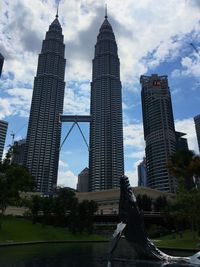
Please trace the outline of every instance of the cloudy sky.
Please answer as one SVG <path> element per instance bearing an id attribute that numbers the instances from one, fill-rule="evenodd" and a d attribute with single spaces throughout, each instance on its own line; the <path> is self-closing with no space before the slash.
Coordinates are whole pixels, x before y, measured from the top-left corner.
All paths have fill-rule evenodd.
<path id="1" fill-rule="evenodd" d="M 200 113 L 200 0 L 123 0 L 108 0 L 108 18 L 113 27 L 118 46 L 119 55 L 121 66 L 121 79 L 123 87 L 123 107 L 125 158 L 125 170 L 133 186 L 137 184 L 137 166 L 144 156 L 144 147 L 140 87 L 140 75 L 150 75 L 154 73 L 161 75 L 168 75 L 169 86 L 171 91 L 176 130 L 187 133 L 189 148 L 198 152 L 197 143 L 193 121 L 193 117 Z M 41 44 L 50 23 L 54 20 L 56 11 L 56 1 L 50 0 L 0 0 L 0 51 L 5 57 L 3 72 L 0 82 L 0 118 L 9 122 L 5 149 L 12 143 L 11 132 L 15 132 L 15 141 L 26 137 L 34 77 L 36 73 L 38 55 L 41 49 Z M 65 76 L 66 85 L 64 110 L 64 114 L 89 114 L 90 96 L 90 88 L 92 61 L 94 54 L 94 47 L 99 29 L 104 18 L 104 1 L 88 0 L 60 0 L 59 19 L 62 25 L 66 47 L 65 56 L 67 61 Z M 88 165 L 88 153 L 87 148 L 77 128 L 74 129 L 62 148 L 60 156 L 58 184 L 76 187 L 77 174 Z M 64 123 L 62 129 L 62 141 L 72 124 Z M 80 124 L 87 140 L 89 129 L 87 124 Z M 190 43 L 195 45 L 199 53 L 194 50 Z"/>

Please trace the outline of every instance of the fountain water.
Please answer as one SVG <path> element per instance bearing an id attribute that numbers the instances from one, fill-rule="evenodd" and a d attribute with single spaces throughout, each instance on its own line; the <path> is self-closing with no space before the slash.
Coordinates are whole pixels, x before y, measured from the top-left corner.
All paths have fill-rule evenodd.
<path id="1" fill-rule="evenodd" d="M 200 251 L 192 256 L 188 257 L 177 257 L 168 255 L 158 249 L 149 239 L 146 232 L 144 224 L 143 217 L 139 210 L 136 200 L 136 198 L 130 186 L 128 178 L 126 176 L 122 176 L 120 182 L 120 200 L 119 211 L 120 215 L 121 223 L 118 224 L 116 229 L 110 242 L 108 254 L 109 254 L 108 258 L 111 259 L 112 254 L 116 247 L 123 233 L 128 241 L 134 249 L 135 254 L 136 258 L 146 260 L 156 260 L 163 261 L 163 266 L 170 263 L 179 264 L 187 264 L 187 266 L 200 266 Z M 111 266 L 110 263 L 109 261 L 108 266 Z"/>

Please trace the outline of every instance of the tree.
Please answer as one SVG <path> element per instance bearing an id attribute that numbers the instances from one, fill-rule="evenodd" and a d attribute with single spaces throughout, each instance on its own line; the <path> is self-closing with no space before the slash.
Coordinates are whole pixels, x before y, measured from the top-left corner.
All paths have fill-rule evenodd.
<path id="1" fill-rule="evenodd" d="M 54 198 L 53 205 L 53 212 L 55 216 L 55 224 L 58 225 L 65 226 L 67 223 L 67 215 L 70 215 L 75 209 L 76 211 L 76 205 L 78 202 L 77 198 L 75 196 L 75 192 L 69 189 L 65 188 L 59 188 L 57 194 L 58 195 Z"/>
<path id="2" fill-rule="evenodd" d="M 32 219 L 32 223 L 35 224 L 38 220 L 39 213 L 41 210 L 41 205 L 42 199 L 41 197 L 36 195 L 37 196 L 32 196 L 30 200 L 26 201 L 26 205 L 28 206 Z"/>
<path id="3" fill-rule="evenodd" d="M 42 223 L 43 227 L 44 226 L 48 224 L 50 224 L 51 220 L 50 221 L 53 210 L 53 198 L 51 197 L 45 197 L 40 200 L 42 200 L 41 203 L 41 210 L 43 214 Z"/>
<path id="4" fill-rule="evenodd" d="M 184 187 L 189 190 L 194 187 L 194 177 L 199 176 L 200 176 L 200 171 L 198 168 L 200 160 L 200 157 L 196 155 L 193 151 L 187 150 L 179 150 L 174 154 L 172 155 L 169 161 L 168 166 L 168 167 L 170 174 L 178 179 L 179 187 L 181 186 Z"/>
<path id="5" fill-rule="evenodd" d="M 82 227 L 81 228 L 82 231 L 87 231 L 89 234 L 93 232 L 93 225 L 94 213 L 98 210 L 98 206 L 96 202 L 95 201 L 91 201 L 85 200 L 80 203 L 79 204 L 79 220 Z"/>
<path id="6" fill-rule="evenodd" d="M 199 185 L 200 169 L 200 156 L 196 155 L 193 151 L 183 151 L 179 150 L 172 156 L 168 166 L 170 172 L 173 176 L 177 178 L 178 184 L 177 192 L 175 201 L 172 206 L 172 210 L 171 213 L 174 218 L 178 221 L 185 219 L 190 223 L 191 229 L 193 233 L 193 237 L 195 237 L 195 230 L 199 230 L 197 231 L 200 232 L 200 214 L 199 210 L 200 200 L 200 189 Z"/>
<path id="7" fill-rule="evenodd" d="M 200 199 L 200 191 L 196 188 L 195 187 L 190 190 L 179 190 L 176 196 L 176 200 L 172 203 L 171 208 L 170 214 L 171 214 L 177 223 L 177 225 L 179 225 L 183 223 L 183 221 L 189 222 L 193 236 L 194 239 L 195 237 L 195 229 L 199 235 L 200 227 L 200 215 L 199 211 Z"/>
<path id="8" fill-rule="evenodd" d="M 85 200 L 79 203 L 74 191 L 66 188 L 59 188 L 56 196 L 52 197 L 48 197 L 32 196 L 31 200 L 27 200 L 23 203 L 29 208 L 29 211 L 32 217 L 32 222 L 34 223 L 38 222 L 42 222 L 43 226 L 49 224 L 53 224 L 56 226 L 67 226 L 71 232 L 76 233 L 78 232 L 81 233 L 85 231 L 91 234 L 93 230 L 94 214 L 98 208 L 97 202 Z"/>
<path id="9" fill-rule="evenodd" d="M 140 210 L 147 211 L 151 211 L 152 209 L 152 199 L 145 194 L 141 195 L 140 194 L 136 197 L 137 199 L 137 203 Z"/>
<path id="10" fill-rule="evenodd" d="M 156 198 L 154 202 L 154 210 L 157 211 L 164 211 L 168 204 L 166 197 L 167 196 L 160 196 Z"/>
<path id="11" fill-rule="evenodd" d="M 98 210 L 98 206 L 96 202 L 94 201 L 83 200 L 82 202 L 78 203 L 76 203 L 76 206 L 72 211 L 70 215 L 69 226 L 70 231 L 71 231 L 74 233 L 78 232 L 81 233 L 84 231 L 85 231 L 90 234 L 93 232 L 94 213 Z"/>
<path id="12" fill-rule="evenodd" d="M 13 149 L 14 148 L 10 147 L 3 162 L 0 162 L 0 212 L 1 210 L 0 217 L 0 228 L 2 225 L 2 219 L 5 213 L 7 206 L 12 203 L 15 203 L 20 200 L 20 192 L 25 192 L 33 188 L 33 180 L 31 176 L 27 170 L 22 166 L 15 164 L 12 163 L 11 160 L 13 153 Z"/>

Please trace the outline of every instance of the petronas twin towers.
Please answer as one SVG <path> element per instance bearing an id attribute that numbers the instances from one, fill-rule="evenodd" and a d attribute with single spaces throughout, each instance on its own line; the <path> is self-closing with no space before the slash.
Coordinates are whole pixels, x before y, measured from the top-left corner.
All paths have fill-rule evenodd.
<path id="1" fill-rule="evenodd" d="M 123 144 L 122 115 L 122 104 L 120 74 L 120 66 L 114 33 L 106 15 L 103 23 L 100 29 L 95 47 L 95 55 L 93 61 L 92 79 L 91 88 L 91 107 L 90 138 L 89 167 L 89 191 L 94 191 L 114 188 L 119 186 L 119 182 L 120 176 L 124 173 Z M 25 164 L 36 181 L 37 190 L 46 193 L 51 193 L 56 185 L 58 168 L 59 152 L 61 132 L 61 125 L 59 121 L 59 115 L 63 113 L 64 90 L 65 85 L 64 78 L 65 66 L 64 51 L 65 47 L 63 41 L 62 29 L 58 19 L 58 14 L 55 20 L 51 24 L 42 45 L 42 50 L 39 56 L 37 74 L 35 78 L 29 123 L 27 137 Z"/>
<path id="2" fill-rule="evenodd" d="M 63 42 L 62 28 L 58 20 L 58 15 L 51 24 L 42 45 L 42 49 L 39 55 L 37 73 L 34 82 L 32 101 L 29 121 L 26 145 L 25 164 L 34 178 L 36 183 L 37 191 L 47 193 L 52 192 L 57 182 L 57 178 L 61 129 L 61 125 L 59 122 L 59 114 L 62 114 L 63 109 L 65 82 L 64 83 L 65 63 L 64 54 L 65 46 Z"/>
<path id="3" fill-rule="evenodd" d="M 112 28 L 105 15 L 105 19 L 100 29 L 95 47 L 95 56 L 93 62 L 93 71 L 91 87 L 91 113 L 92 119 L 90 129 L 90 148 L 91 148 L 89 156 L 89 187 L 90 191 L 97 190 L 109 189 L 119 187 L 120 176 L 124 173 L 123 148 L 122 114 L 122 100 L 121 93 L 120 70 L 120 65 L 117 50 L 117 46 Z"/>

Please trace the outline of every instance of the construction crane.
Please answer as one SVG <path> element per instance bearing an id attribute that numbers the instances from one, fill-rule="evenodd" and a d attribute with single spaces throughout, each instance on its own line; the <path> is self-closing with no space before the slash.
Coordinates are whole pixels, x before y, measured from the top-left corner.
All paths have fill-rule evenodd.
<path id="1" fill-rule="evenodd" d="M 199 52 L 199 51 L 196 46 L 192 43 L 190 43 L 190 44 L 196 52 L 196 53 L 200 55 Z"/>
<path id="2" fill-rule="evenodd" d="M 14 141 L 16 134 L 20 132 L 26 125 L 27 124 L 26 122 L 23 126 L 18 129 L 14 134 L 13 130 L 10 135 L 11 135 L 12 141 L 12 147 L 14 145 Z"/>

